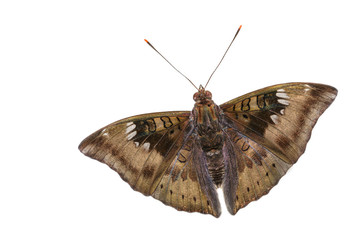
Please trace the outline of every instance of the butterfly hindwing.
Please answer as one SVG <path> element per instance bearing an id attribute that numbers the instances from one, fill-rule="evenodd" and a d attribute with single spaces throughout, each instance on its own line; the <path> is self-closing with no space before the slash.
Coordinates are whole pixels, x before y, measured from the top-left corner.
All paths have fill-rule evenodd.
<path id="1" fill-rule="evenodd" d="M 262 196 L 268 193 L 271 188 L 276 185 L 280 179 L 292 165 L 287 163 L 275 155 L 266 148 L 248 138 L 236 129 L 228 128 L 226 131 L 227 139 L 226 146 L 232 153 L 230 156 L 230 161 L 233 161 L 237 167 L 235 173 L 231 176 L 225 175 L 225 182 L 229 181 L 235 176 L 237 177 L 236 181 L 232 180 L 234 189 L 228 192 L 226 184 L 223 184 L 225 201 L 228 209 L 230 213 L 235 214 L 239 209 L 244 207 L 250 202 L 258 199 Z"/>
<path id="2" fill-rule="evenodd" d="M 99 161 L 105 163 L 119 174 L 133 189 L 146 195 L 150 195 L 166 204 L 171 206 L 177 209 L 192 212 L 197 212 L 208 213 L 218 217 L 220 214 L 220 209 L 217 196 L 206 188 L 203 182 L 199 181 L 199 173 L 194 156 L 197 158 L 200 153 L 198 148 L 194 148 L 194 140 L 191 134 L 193 130 L 192 124 L 189 123 L 189 112 L 165 112 L 161 113 L 146 114 L 128 118 L 115 122 L 95 132 L 85 139 L 79 146 L 80 151 L 86 155 Z"/>
<path id="3" fill-rule="evenodd" d="M 277 85 L 259 90 L 242 96 L 221 105 L 225 115 L 224 121 L 226 126 L 227 143 L 228 151 L 233 154 L 229 157 L 236 162 L 237 168 L 238 184 L 235 197 L 224 190 L 227 205 L 231 208 L 230 212 L 234 214 L 242 207 L 266 194 L 298 159 L 304 151 L 316 121 L 336 97 L 337 90 L 329 86 L 310 83 L 291 83 Z M 225 175 L 225 183 L 229 177 Z"/>
<path id="4" fill-rule="evenodd" d="M 163 202 L 164 204 L 172 206 L 179 210 L 191 212 L 199 212 L 216 216 L 214 217 L 219 217 L 221 213 L 220 205 L 215 187 L 211 180 L 205 164 L 204 154 L 198 142 L 194 140 L 194 135 L 188 137 L 184 145 L 167 169 L 164 174 L 159 185 L 153 194 L 153 197 Z"/>

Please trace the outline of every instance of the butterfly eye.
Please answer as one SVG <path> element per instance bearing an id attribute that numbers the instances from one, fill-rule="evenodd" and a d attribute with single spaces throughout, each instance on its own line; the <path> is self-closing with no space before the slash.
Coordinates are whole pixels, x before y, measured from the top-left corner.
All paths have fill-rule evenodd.
<path id="1" fill-rule="evenodd" d="M 199 100 L 199 92 L 196 92 L 193 96 L 193 100 L 196 101 L 197 101 L 198 98 Z"/>
<path id="2" fill-rule="evenodd" d="M 208 99 L 212 99 L 212 93 L 209 91 L 205 91 L 205 97 Z"/>

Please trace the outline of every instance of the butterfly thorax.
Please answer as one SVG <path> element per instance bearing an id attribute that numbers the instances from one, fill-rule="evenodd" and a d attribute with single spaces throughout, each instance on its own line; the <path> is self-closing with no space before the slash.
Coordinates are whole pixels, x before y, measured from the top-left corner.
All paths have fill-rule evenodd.
<path id="1" fill-rule="evenodd" d="M 223 152 L 224 138 L 222 129 L 221 124 L 221 110 L 219 106 L 215 104 L 211 98 L 211 93 L 200 88 L 200 91 L 194 94 L 194 99 L 196 102 L 192 112 L 193 121 L 195 128 L 195 132 L 200 143 L 202 149 L 205 155 L 208 169 L 211 177 L 215 185 L 219 187 L 221 186 L 224 176 L 224 165 Z"/>

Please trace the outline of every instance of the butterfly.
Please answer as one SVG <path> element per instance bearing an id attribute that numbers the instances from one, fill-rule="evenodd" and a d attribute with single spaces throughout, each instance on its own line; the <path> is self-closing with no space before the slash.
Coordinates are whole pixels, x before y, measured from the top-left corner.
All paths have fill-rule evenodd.
<path id="1" fill-rule="evenodd" d="M 222 188 L 227 209 L 233 216 L 241 208 L 265 195 L 272 189 L 304 152 L 312 130 L 319 117 L 335 99 L 338 91 L 333 87 L 321 84 L 298 82 L 274 85 L 244 95 L 219 105 L 213 102 L 211 92 L 200 86 L 193 97 L 195 104 L 192 111 L 175 111 L 144 114 L 123 119 L 102 128 L 84 139 L 79 146 L 79 150 L 87 156 L 104 163 L 114 170 L 135 190 L 159 200 L 165 204 L 182 211 L 203 213 L 219 217 L 221 210 L 216 188 Z"/>

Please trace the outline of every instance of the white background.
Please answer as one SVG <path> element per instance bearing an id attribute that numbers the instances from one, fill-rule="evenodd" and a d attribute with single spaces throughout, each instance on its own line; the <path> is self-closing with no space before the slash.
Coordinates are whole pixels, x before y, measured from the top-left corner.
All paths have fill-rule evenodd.
<path id="1" fill-rule="evenodd" d="M 360 9 L 356 1 L 159 1 L 154 0 L 140 1 L 0 1 L 0 40 L 1 120 L 0 211 L 0 239 L 7 239 L 359 239 L 359 149 L 359 123 Z M 319 120 L 305 153 L 298 162 L 269 194 L 231 216 L 223 206 L 223 215 L 218 219 L 208 215 L 179 212 L 133 190 L 105 165 L 86 157 L 78 151 L 77 147 L 81 140 L 94 131 L 114 121 L 137 114 L 161 111 L 192 109 L 194 88 L 143 41 L 145 37 L 178 68 L 198 85 L 204 84 L 221 57 L 240 24 L 242 29 L 225 59 L 208 86 L 218 104 L 257 89 L 279 83 L 298 81 L 325 83 L 336 87 L 339 91 L 337 99 Z"/>

